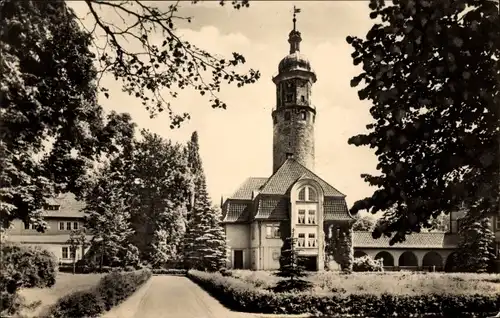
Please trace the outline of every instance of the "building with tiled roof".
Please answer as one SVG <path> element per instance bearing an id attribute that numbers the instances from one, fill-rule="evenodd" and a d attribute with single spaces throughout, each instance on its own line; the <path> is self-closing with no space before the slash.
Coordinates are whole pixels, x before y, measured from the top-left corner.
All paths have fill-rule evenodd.
<path id="1" fill-rule="evenodd" d="M 308 267 L 315 269 L 321 268 L 325 258 L 323 226 L 327 223 L 353 223 L 354 219 L 349 214 L 344 194 L 314 173 L 314 127 L 317 113 L 311 99 L 312 86 L 316 81 L 316 76 L 309 61 L 300 51 L 301 33 L 296 30 L 294 18 L 294 29 L 289 33 L 290 53 L 279 63 L 278 74 L 272 79 L 276 86 L 276 108 L 272 111 L 273 135 L 273 172 L 270 177 L 251 177 L 245 180 L 233 194 L 222 202 L 223 220 L 231 252 L 230 256 L 232 268 L 273 269 L 279 268 L 279 260 L 283 239 L 291 233 L 297 238 L 297 247 L 301 255 L 308 259 Z"/>
<path id="2" fill-rule="evenodd" d="M 85 206 L 83 202 L 76 199 L 75 195 L 71 193 L 64 193 L 47 200 L 43 212 L 44 221 L 47 222 L 48 228 L 42 233 L 37 231 L 34 224 L 27 223 L 17 219 L 13 221 L 11 227 L 6 231 L 5 240 L 11 242 L 27 245 L 38 246 L 52 252 L 57 258 L 60 263 L 72 263 L 73 259 L 68 241 L 72 230 L 77 230 L 84 226 L 84 214 L 83 210 Z M 81 258 L 87 250 L 77 250 L 75 256 L 76 260 Z M 92 236 L 87 236 L 89 242 Z"/>
<path id="3" fill-rule="evenodd" d="M 230 250 L 230 267 L 260 270 L 278 269 L 284 239 L 292 234 L 297 240 L 297 249 L 300 255 L 309 260 L 306 266 L 314 270 L 321 270 L 331 259 L 331 255 L 325 256 L 325 232 L 331 235 L 332 229 L 353 225 L 355 219 L 349 214 L 345 199 L 345 195 L 319 176 L 314 173 L 315 144 L 314 129 L 317 112 L 311 100 L 312 87 L 317 79 L 309 61 L 300 51 L 301 33 L 296 30 L 294 17 L 294 29 L 289 33 L 290 53 L 279 62 L 278 73 L 272 80 L 276 86 L 276 106 L 271 113 L 273 128 L 273 170 L 270 177 L 248 177 L 233 194 L 221 202 L 223 221 Z M 452 266 L 451 262 L 454 258 L 450 257 L 458 246 L 458 233 L 460 213 L 451 213 L 449 232 L 416 233 L 408 235 L 405 242 L 389 246 L 389 238 L 385 237 L 374 239 L 370 232 L 352 232 L 353 257 L 361 257 L 367 255 L 382 261 L 386 269 L 426 269 L 441 270 Z M 497 256 L 500 249 L 500 217 L 496 217 L 493 221 L 496 238 Z"/>

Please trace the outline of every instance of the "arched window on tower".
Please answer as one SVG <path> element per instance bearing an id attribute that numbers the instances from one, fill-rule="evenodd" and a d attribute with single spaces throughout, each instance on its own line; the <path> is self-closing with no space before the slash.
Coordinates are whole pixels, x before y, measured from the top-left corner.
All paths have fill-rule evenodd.
<path id="1" fill-rule="evenodd" d="M 301 100 L 304 104 L 305 102 L 305 96 L 303 95 L 301 95 Z"/>
<path id="2" fill-rule="evenodd" d="M 307 119 L 307 115 L 305 111 L 302 111 L 300 114 L 300 118 L 301 120 L 305 120 Z"/>

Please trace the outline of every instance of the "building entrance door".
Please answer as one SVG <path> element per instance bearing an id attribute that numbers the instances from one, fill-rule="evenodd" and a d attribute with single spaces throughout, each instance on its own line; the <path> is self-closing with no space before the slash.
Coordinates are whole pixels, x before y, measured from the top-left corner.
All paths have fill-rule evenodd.
<path id="1" fill-rule="evenodd" d="M 243 269 L 243 250 L 234 250 L 233 261 L 233 268 L 236 269 Z"/>

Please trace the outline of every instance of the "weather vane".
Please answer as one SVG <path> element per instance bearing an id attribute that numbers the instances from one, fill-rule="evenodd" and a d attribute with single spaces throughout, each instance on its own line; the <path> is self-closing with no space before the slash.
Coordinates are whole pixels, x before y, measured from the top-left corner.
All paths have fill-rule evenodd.
<path id="1" fill-rule="evenodd" d="M 294 6 L 293 13 L 293 29 L 295 32 L 296 28 L 296 14 L 301 12 L 301 9 L 296 7 L 297 6 Z"/>

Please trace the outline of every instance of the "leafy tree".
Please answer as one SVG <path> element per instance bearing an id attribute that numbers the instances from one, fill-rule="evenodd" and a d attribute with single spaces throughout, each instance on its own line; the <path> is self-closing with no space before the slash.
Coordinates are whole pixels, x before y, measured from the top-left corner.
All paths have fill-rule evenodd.
<path id="1" fill-rule="evenodd" d="M 289 279 L 280 281 L 272 289 L 277 292 L 285 292 L 295 290 L 305 290 L 311 288 L 312 284 L 308 281 L 303 279 L 307 274 L 304 267 L 301 263 L 301 260 L 295 247 L 297 240 L 292 229 L 291 236 L 286 238 L 283 245 L 280 258 L 280 267 L 276 275 L 280 277 L 284 277 Z"/>
<path id="2" fill-rule="evenodd" d="M 377 221 L 372 218 L 368 217 L 359 217 L 353 225 L 352 230 L 355 231 L 371 231 L 375 225 Z"/>
<path id="3" fill-rule="evenodd" d="M 97 71 L 93 65 L 95 56 L 89 49 L 92 39 L 88 33 L 83 32 L 63 1 L 19 1 L 5 0 L 0 2 L 1 21 L 0 36 L 0 92 L 2 99 L 0 110 L 0 211 L 1 227 L 5 228 L 16 218 L 35 224 L 40 231 L 46 226 L 40 213 L 46 199 L 60 192 L 80 193 L 86 180 L 86 172 L 91 163 L 105 153 L 112 152 L 117 138 L 130 132 L 130 116 L 113 113 L 106 115 L 97 103 L 96 79 Z"/>
<path id="4" fill-rule="evenodd" d="M 134 142 L 133 151 L 130 158 L 130 163 L 122 174 L 124 182 L 128 182 L 125 186 L 130 202 L 131 220 L 132 226 L 135 232 L 132 238 L 134 245 L 138 247 L 141 254 L 141 259 L 147 262 L 157 264 L 178 260 L 182 255 L 182 242 L 186 229 L 186 206 L 192 191 L 192 183 L 191 176 L 182 146 L 163 139 L 159 135 L 143 130 L 141 140 Z"/>
<path id="5" fill-rule="evenodd" d="M 85 212 L 88 213 L 87 222 L 87 226 L 93 235 L 91 246 L 92 251 L 89 256 L 98 256 L 100 269 L 103 265 L 116 266 L 124 266 L 137 264 L 138 258 L 138 249 L 131 244 L 131 239 L 134 231 L 130 222 L 130 206 L 126 201 L 127 196 L 124 194 L 120 184 L 113 179 L 113 174 L 109 173 L 108 167 L 104 167 L 101 171 L 100 178 L 96 180 L 92 190 L 87 194 Z"/>
<path id="6" fill-rule="evenodd" d="M 198 133 L 194 132 L 188 145 L 186 151 L 189 167 L 194 179 L 193 204 L 191 211 L 189 211 L 189 220 L 186 235 L 184 241 L 185 266 L 189 268 L 194 268 L 202 270 L 216 271 L 224 267 L 226 263 L 227 248 L 224 230 L 221 224 L 221 215 L 220 210 L 212 207 L 211 202 L 206 189 L 206 181 L 201 159 L 199 154 Z"/>
<path id="7" fill-rule="evenodd" d="M 454 264 L 456 264 L 455 271 L 464 272 L 487 272 L 492 264 L 492 262 L 495 257 L 493 244 L 495 237 L 491 229 L 491 225 L 490 218 L 484 216 L 480 217 L 473 213 L 466 213 L 464 217 L 460 219 L 459 235 L 460 239 L 458 248 L 456 252 Z"/>
<path id="8" fill-rule="evenodd" d="M 353 63 L 363 65 L 363 72 L 352 79 L 351 86 L 358 86 L 362 80 L 366 84 L 358 91 L 359 99 L 372 102 L 370 112 L 374 120 L 368 127 L 369 133 L 355 136 L 349 139 L 350 145 L 375 147 L 380 175 L 362 175 L 365 181 L 378 188 L 372 196 L 356 202 L 350 211 L 369 210 L 372 214 L 382 210 L 390 220 L 385 227 L 375 229 L 374 236 L 394 233 L 390 243 L 402 242 L 407 234 L 431 225 L 426 221 L 444 211 L 450 212 L 463 201 L 477 202 L 478 206 L 474 211 L 481 215 L 492 215 L 499 210 L 499 137 L 500 25 L 498 1 L 484 0 L 475 1 L 469 0 L 398 0 L 387 6 L 384 1 L 370 0 L 371 18 L 378 19 L 364 39 L 348 36 L 346 41 L 354 47 Z"/>
<path id="9" fill-rule="evenodd" d="M 251 69 L 245 74 L 236 72 L 235 68 L 247 61 L 240 53 L 233 53 L 231 58 L 219 57 L 183 40 L 176 32 L 177 23 L 191 22 L 193 18 L 179 16 L 178 9 L 179 2 L 169 4 L 168 8 L 162 9 L 151 3 L 136 0 L 119 2 L 98 0 L 85 0 L 90 13 L 86 18 L 93 18 L 90 24 L 81 22 L 90 34 L 104 34 L 105 45 L 94 44 L 100 64 L 99 72 L 107 72 L 122 81 L 123 90 L 141 100 L 143 105 L 154 115 L 158 111 L 168 110 L 172 123 L 171 128 L 177 126 L 185 119 L 189 117 L 189 113 L 174 114 L 169 100 L 163 99 L 164 91 L 168 92 L 171 98 L 176 98 L 180 89 L 191 88 L 208 97 L 213 108 L 226 108 L 226 104 L 217 97 L 223 83 L 234 83 L 239 87 L 259 80 L 260 72 Z M 248 0 L 232 1 L 234 8 L 238 9 L 249 6 Z M 161 32 L 162 38 L 160 42 L 155 42 L 151 35 L 153 31 Z M 133 51 L 129 49 L 131 43 L 136 43 L 141 48 Z M 101 87 L 108 97 L 108 89 Z M 220 1 L 221 6 L 227 1 Z M 192 1 L 193 4 L 200 1 Z"/>
<path id="10" fill-rule="evenodd" d="M 441 213 L 441 214 L 436 217 L 436 218 L 432 217 L 429 221 L 431 225 L 428 229 L 430 230 L 428 231 L 435 231 L 446 232 L 450 230 L 450 216 L 449 214 Z"/>
<path id="11" fill-rule="evenodd" d="M 84 227 L 83 227 L 76 230 L 72 230 L 70 234 L 70 238 L 68 239 L 67 244 L 69 244 L 70 248 L 71 255 L 73 262 L 73 274 L 75 274 L 76 270 L 76 256 L 78 249 L 81 249 L 82 253 L 82 259 L 84 255 L 84 253 L 83 255 L 86 246 L 87 246 L 89 242 L 87 242 L 86 231 Z"/>

